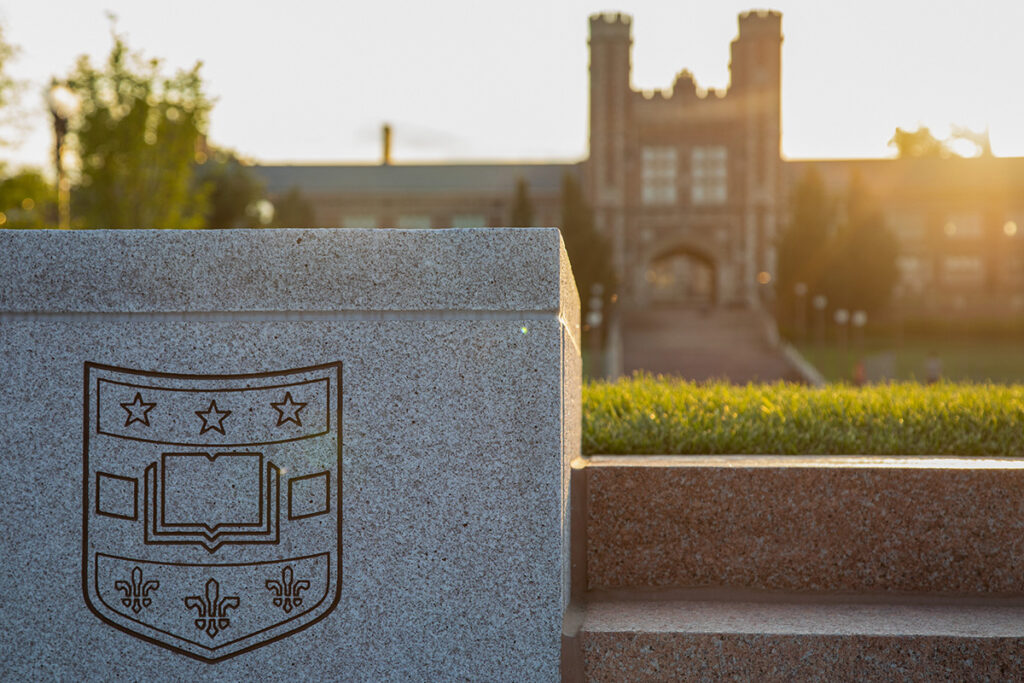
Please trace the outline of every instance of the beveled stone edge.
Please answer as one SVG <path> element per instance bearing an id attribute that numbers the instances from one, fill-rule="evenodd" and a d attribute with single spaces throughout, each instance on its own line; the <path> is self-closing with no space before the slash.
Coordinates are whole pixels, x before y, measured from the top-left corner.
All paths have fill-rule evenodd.
<path id="1" fill-rule="evenodd" d="M 679 599 L 591 599 L 584 607 L 579 633 L 619 633 L 624 632 L 680 634 L 718 633 L 804 636 L 819 635 L 848 637 L 913 635 L 931 637 L 970 637 L 975 636 L 1024 638 L 1024 603 L 1019 599 L 989 598 L 985 600 L 927 595 L 914 600 L 904 600 L 897 596 L 889 596 L 884 600 L 865 598 L 830 599 L 826 596 L 809 599 L 803 596 L 775 595 L 762 599 L 697 600 Z M 984 626 L 991 629 L 984 634 Z"/>
<path id="2" fill-rule="evenodd" d="M 563 320 L 578 343 L 579 302 L 559 232 L 554 228 L 502 228 L 410 230 L 349 230 L 325 228 L 321 229 L 219 230 L 0 230 L 0 313 L 150 313 L 189 314 L 219 312 L 321 312 L 462 311 L 469 314 L 510 312 L 551 313 Z M 288 253 L 290 245 L 319 241 L 320 252 Z M 239 262 L 256 264 L 236 279 L 232 279 L 231 267 Z M 371 264 L 360 258 L 359 247 L 374 257 Z M 396 272 L 393 287 L 383 272 Z M 99 257 L 110 254 L 112 258 L 101 267 Z M 228 296 L 221 296 L 225 283 L 232 285 Z M 437 252 L 418 258 L 427 248 L 436 248 Z M 363 278 L 349 285 L 353 272 Z"/>
<path id="3" fill-rule="evenodd" d="M 726 455 L 591 455 L 583 456 L 573 465 L 578 468 L 691 468 L 778 469 L 810 468 L 817 469 L 982 469 L 1024 469 L 1024 458 L 1017 456 L 910 455 L 905 456 L 885 455 L 796 455 L 730 454 Z"/>

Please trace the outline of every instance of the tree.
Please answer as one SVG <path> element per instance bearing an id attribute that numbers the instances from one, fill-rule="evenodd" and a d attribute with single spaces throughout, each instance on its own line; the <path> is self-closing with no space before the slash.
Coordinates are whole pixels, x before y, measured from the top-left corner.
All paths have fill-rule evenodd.
<path id="1" fill-rule="evenodd" d="M 523 177 L 517 178 L 515 196 L 508 225 L 510 227 L 534 227 L 534 209 L 529 196 L 529 185 Z"/>
<path id="2" fill-rule="evenodd" d="M 912 131 L 896 128 L 893 138 L 889 141 L 888 146 L 896 148 L 899 158 L 947 158 L 955 155 L 944 142 L 934 137 L 929 128 L 925 126 L 920 126 L 916 131 Z"/>
<path id="3" fill-rule="evenodd" d="M 828 270 L 822 283 L 823 290 L 834 308 L 858 309 L 873 313 L 885 307 L 898 278 L 897 258 L 899 253 L 898 241 L 886 225 L 881 213 L 868 196 L 856 175 L 851 181 L 845 197 L 845 219 L 838 227 L 832 239 Z"/>
<path id="4" fill-rule="evenodd" d="M 0 124 L 4 129 L 13 128 L 17 135 L 26 128 L 28 118 L 19 105 L 26 85 L 24 81 L 12 77 L 9 72 L 9 65 L 19 53 L 19 48 L 8 42 L 4 33 L 4 27 L 0 25 Z M 5 135 L 0 137 L 0 145 L 10 145 L 10 139 Z"/>
<path id="5" fill-rule="evenodd" d="M 570 173 L 563 175 L 561 203 L 561 231 L 580 297 L 582 318 L 585 322 L 590 309 L 590 300 L 595 291 L 595 285 L 600 285 L 603 307 L 606 311 L 612 300 L 617 281 L 611 258 L 609 243 L 595 228 L 592 212 L 584 197 L 576 177 Z"/>
<path id="6" fill-rule="evenodd" d="M 194 168 L 205 133 L 211 104 L 204 93 L 197 63 L 190 71 L 180 71 L 169 77 L 162 76 L 159 60 L 144 61 L 140 55 L 129 50 L 121 36 L 114 34 L 114 45 L 103 69 L 95 69 L 86 55 L 80 58 L 67 83 L 80 99 L 81 110 L 71 123 L 71 139 L 80 159 L 80 181 L 74 195 L 73 215 L 78 224 L 90 227 L 133 228 L 188 228 L 204 226 L 207 213 L 209 188 L 195 185 Z"/>
<path id="7" fill-rule="evenodd" d="M 51 227 L 52 223 L 51 218 L 55 213 L 56 196 L 54 187 L 37 170 L 21 170 L 0 180 L 0 228 L 38 228 Z"/>
<path id="8" fill-rule="evenodd" d="M 274 227 L 285 228 L 304 228 L 315 227 L 315 214 L 312 204 L 297 187 L 292 187 L 284 196 L 274 204 L 274 218 L 272 223 Z"/>
<path id="9" fill-rule="evenodd" d="M 895 147 L 899 158 L 958 158 L 964 155 L 957 152 L 957 142 L 964 142 L 974 149 L 972 154 L 968 152 L 966 156 L 992 156 L 992 151 L 987 129 L 977 132 L 965 126 L 952 126 L 949 138 L 945 140 L 939 140 L 933 135 L 928 127 L 920 126 L 915 132 L 897 128 L 892 139 L 888 143 L 890 147 Z"/>
<path id="10" fill-rule="evenodd" d="M 38 170 L 31 169 L 11 170 L 5 162 L 0 161 L 0 228 L 42 228 L 51 226 L 51 217 L 56 214 L 56 200 L 55 189 Z M 0 24 L 0 126 L 13 125 L 16 130 L 24 125 L 25 119 L 18 105 L 26 83 L 12 77 L 9 72 L 9 65 L 19 52 L 18 48 L 7 41 L 4 32 L 4 27 Z M 0 145 L 10 144 L 4 136 L 0 141 Z"/>
<path id="11" fill-rule="evenodd" d="M 991 157 L 993 155 L 988 127 L 986 126 L 982 131 L 975 131 L 965 126 L 951 126 L 951 140 L 961 140 L 968 143 L 974 147 L 974 156 Z"/>
<path id="12" fill-rule="evenodd" d="M 212 228 L 241 228 L 262 227 L 258 210 L 259 204 L 265 197 L 264 187 L 259 178 L 246 167 L 234 152 L 220 149 L 211 149 L 204 164 L 199 165 L 194 176 L 193 185 L 197 192 L 207 192 L 208 204 L 204 221 L 206 226 Z"/>
<path id="13" fill-rule="evenodd" d="M 5 108 L 12 104 L 18 88 L 18 83 L 8 74 L 8 67 L 11 61 L 16 55 L 18 51 L 17 48 L 8 42 L 4 34 L 5 30 L 3 26 L 0 26 L 0 108 Z"/>
<path id="14" fill-rule="evenodd" d="M 778 248 L 778 297 L 779 315 L 782 320 L 790 320 L 795 302 L 795 289 L 800 282 L 810 291 L 820 292 L 823 275 L 827 266 L 829 244 L 835 221 L 835 202 L 827 193 L 821 174 L 811 166 L 795 187 L 790 198 L 789 220 L 782 233 Z"/>
<path id="15" fill-rule="evenodd" d="M 896 261 L 899 251 L 897 240 L 887 228 L 880 212 L 870 199 L 857 178 L 853 178 L 841 202 L 829 194 L 819 173 L 811 168 L 794 188 L 790 201 L 790 216 L 779 242 L 778 257 L 779 304 L 777 314 L 781 323 L 791 322 L 799 304 L 795 290 L 799 282 L 806 286 L 803 296 L 825 295 L 832 309 L 863 310 L 871 314 L 885 307 L 898 276 Z"/>

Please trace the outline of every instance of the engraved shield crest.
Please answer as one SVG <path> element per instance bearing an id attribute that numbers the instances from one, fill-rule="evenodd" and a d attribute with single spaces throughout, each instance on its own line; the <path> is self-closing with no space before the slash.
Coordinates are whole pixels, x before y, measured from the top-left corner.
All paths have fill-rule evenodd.
<path id="1" fill-rule="evenodd" d="M 116 628 L 191 657 L 215 662 L 287 636 L 323 618 L 338 604 L 341 584 L 341 363 L 278 372 L 237 375 L 191 375 L 150 372 L 86 363 L 84 402 L 83 531 L 82 578 L 86 603 L 97 616 Z"/>

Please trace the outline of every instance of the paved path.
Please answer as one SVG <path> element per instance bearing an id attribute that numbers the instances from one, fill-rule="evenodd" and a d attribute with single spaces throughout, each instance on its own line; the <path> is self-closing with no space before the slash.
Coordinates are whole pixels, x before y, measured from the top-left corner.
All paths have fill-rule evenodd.
<path id="1" fill-rule="evenodd" d="M 671 374 L 694 380 L 723 379 L 740 384 L 781 380 L 801 381 L 800 377 L 792 368 L 780 351 L 771 347 L 760 315 L 754 311 L 743 309 L 718 309 L 704 312 L 693 308 L 659 308 L 643 311 L 623 312 L 622 317 L 623 372 L 628 375 L 639 369 L 656 374 Z"/>

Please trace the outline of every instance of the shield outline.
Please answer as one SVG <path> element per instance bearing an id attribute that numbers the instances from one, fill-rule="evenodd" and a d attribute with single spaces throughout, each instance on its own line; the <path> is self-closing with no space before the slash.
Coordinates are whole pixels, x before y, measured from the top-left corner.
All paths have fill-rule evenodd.
<path id="1" fill-rule="evenodd" d="M 83 419 L 82 542 L 81 573 L 83 597 L 88 609 L 104 623 L 131 636 L 171 651 L 208 664 L 214 664 L 278 641 L 314 625 L 329 615 L 340 602 L 343 580 L 342 545 L 342 501 L 343 481 L 342 460 L 343 424 L 342 419 L 343 363 L 339 361 L 282 370 L 255 373 L 218 374 L 173 373 L 157 371 L 149 371 L 85 361 L 83 365 Z M 236 650 L 212 657 L 189 651 L 134 630 L 112 620 L 93 604 L 89 591 L 89 575 L 90 555 L 88 541 L 88 525 L 92 501 L 90 495 L 89 440 L 91 420 L 90 407 L 90 374 L 92 370 L 113 372 L 144 377 L 178 380 L 246 380 L 280 377 L 298 373 L 334 370 L 336 379 L 336 405 L 331 413 L 337 424 L 337 544 L 337 579 L 333 598 L 328 606 L 317 616 L 290 629 Z"/>

